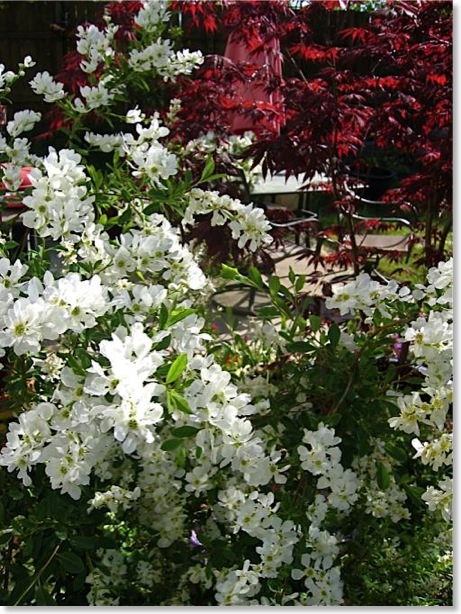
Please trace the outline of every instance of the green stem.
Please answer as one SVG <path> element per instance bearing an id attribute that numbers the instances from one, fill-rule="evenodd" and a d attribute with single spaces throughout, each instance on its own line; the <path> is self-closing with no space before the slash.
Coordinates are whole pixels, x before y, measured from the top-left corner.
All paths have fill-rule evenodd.
<path id="1" fill-rule="evenodd" d="M 62 544 L 58 544 L 55 548 L 46 562 L 43 566 L 37 573 L 31 582 L 19 597 L 13 605 L 14 606 L 19 605 L 21 601 L 27 594 L 30 590 L 37 582 L 55 557 L 61 545 Z"/>

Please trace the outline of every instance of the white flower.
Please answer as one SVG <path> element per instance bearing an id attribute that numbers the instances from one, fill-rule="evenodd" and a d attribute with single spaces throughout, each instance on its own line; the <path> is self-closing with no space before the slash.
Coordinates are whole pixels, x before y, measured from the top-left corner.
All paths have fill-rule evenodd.
<path id="1" fill-rule="evenodd" d="M 250 204 L 245 206 L 241 211 L 237 213 L 236 218 L 230 222 L 229 226 L 232 232 L 233 238 L 238 240 L 238 244 L 239 248 L 243 248 L 249 242 L 249 246 L 250 251 L 256 251 L 260 246 L 271 243 L 272 239 L 268 233 L 271 228 L 270 224 L 265 215 L 263 210 Z"/>
<path id="2" fill-rule="evenodd" d="M 8 122 L 6 129 L 9 134 L 13 137 L 16 137 L 25 132 L 32 130 L 36 123 L 42 118 L 40 113 L 28 110 L 15 112 L 13 120 Z"/>
<path id="3" fill-rule="evenodd" d="M 32 482 L 28 472 L 33 466 L 40 462 L 43 448 L 50 439 L 51 431 L 48 422 L 54 410 L 54 406 L 49 403 L 42 403 L 20 415 L 17 422 L 10 425 L 6 438 L 6 443 L 0 454 L 0 465 L 6 466 L 9 472 L 18 469 L 18 476 L 26 486 L 30 486 Z"/>
<path id="4" fill-rule="evenodd" d="M 443 465 L 452 465 L 453 461 L 452 451 L 453 443 L 453 437 L 452 433 L 442 433 L 440 437 L 429 442 L 422 443 L 416 438 L 412 440 L 412 444 L 416 451 L 416 453 L 413 458 L 421 458 L 422 463 L 431 466 L 435 472 Z"/>
<path id="5" fill-rule="evenodd" d="M 128 124 L 134 124 L 141 123 L 146 119 L 146 115 L 140 110 L 138 106 L 137 106 L 133 109 L 128 110 L 126 115 L 125 120 Z"/>
<path id="6" fill-rule="evenodd" d="M 146 0 L 142 2 L 142 6 L 137 15 L 135 16 L 134 21 L 139 27 L 149 32 L 155 32 L 157 29 L 160 23 L 168 21 L 171 13 L 167 12 L 168 2 L 165 0 Z"/>
<path id="7" fill-rule="evenodd" d="M 298 446 L 297 450 L 301 461 L 301 467 L 314 475 L 321 475 L 326 473 L 340 461 L 341 457 L 341 453 L 337 445 L 342 439 L 336 436 L 333 429 L 326 428 L 323 423 L 319 423 L 317 431 L 309 431 L 305 429 L 302 441 L 311 447 L 309 448 L 302 445 Z"/>
<path id="8" fill-rule="evenodd" d="M 430 412 L 430 407 L 427 402 L 423 402 L 417 392 L 415 392 L 410 395 L 406 395 L 397 397 L 397 403 L 401 411 L 400 415 L 389 419 L 388 422 L 391 428 L 405 432 L 409 434 L 413 433 L 419 436 L 419 423 L 429 423 L 427 417 Z"/>
<path id="9" fill-rule="evenodd" d="M 85 100 L 86 105 L 81 102 L 77 102 L 79 99 L 74 100 L 75 108 L 78 112 L 87 112 L 102 107 L 107 107 L 111 103 L 115 96 L 118 90 L 111 90 L 107 87 L 108 83 L 105 81 L 101 80 L 97 86 L 84 86 L 80 87 L 80 94 Z"/>
<path id="10" fill-rule="evenodd" d="M 95 25 L 92 24 L 87 27 L 78 26 L 77 31 L 77 51 L 87 59 L 81 59 L 80 66 L 84 72 L 91 73 L 95 71 L 100 63 L 105 61 L 109 58 L 113 57 L 115 53 L 112 47 L 114 36 L 119 27 L 111 24 L 103 31 L 99 30 Z"/>
<path id="11" fill-rule="evenodd" d="M 0 63 L 0 93 L 3 92 L 8 93 L 10 90 L 10 84 L 13 83 L 16 78 L 16 74 L 12 71 L 5 71 L 5 67 L 4 64 Z"/>
<path id="12" fill-rule="evenodd" d="M 22 63 L 25 68 L 29 68 L 35 66 L 36 64 L 36 63 L 29 54 L 26 56 L 25 56 Z"/>
<path id="13" fill-rule="evenodd" d="M 40 350 L 43 337 L 42 333 L 44 306 L 43 301 L 31 302 L 29 298 L 21 297 L 14 302 L 13 306 L 9 309 L 4 318 L 3 330 L 0 330 L 0 347 L 11 347 L 17 355 L 22 355 L 29 352 L 36 353 Z"/>
<path id="14" fill-rule="evenodd" d="M 2 182 L 8 190 L 14 191 L 18 190 L 21 184 L 21 173 L 22 169 L 20 165 L 12 163 L 2 170 Z"/>
<path id="15" fill-rule="evenodd" d="M 452 517 L 452 504 L 453 490 L 452 479 L 448 478 L 438 483 L 439 489 L 432 486 L 428 487 L 426 491 L 421 497 L 423 501 L 425 501 L 428 507 L 431 512 L 440 511 L 444 520 L 448 522 Z"/>
<path id="16" fill-rule="evenodd" d="M 337 509 L 345 511 L 349 509 L 358 499 L 358 495 L 359 481 L 356 474 L 350 469 L 344 470 L 341 464 L 337 464 L 320 477 L 317 483 L 317 489 L 330 489 L 331 491 L 327 498 L 329 503 Z"/>
<path id="17" fill-rule="evenodd" d="M 134 49 L 130 51 L 128 58 L 129 66 L 136 72 L 145 72 L 155 70 L 161 75 L 168 74 L 168 67 L 170 62 L 170 58 L 174 55 L 171 42 L 167 39 L 163 40 L 159 38 L 154 42 L 140 50 Z"/>
<path id="18" fill-rule="evenodd" d="M 103 135 L 97 134 L 91 132 L 87 132 L 84 136 L 85 141 L 91 145 L 99 148 L 103 152 L 108 153 L 116 150 L 122 155 L 124 155 L 124 149 L 123 147 L 124 139 L 122 134 L 107 134 Z"/>
<path id="19" fill-rule="evenodd" d="M 58 101 L 65 97 L 65 93 L 63 84 L 55 81 L 47 71 L 39 72 L 30 83 L 32 89 L 35 93 L 44 97 L 45 102 L 53 103 Z"/>
<path id="20" fill-rule="evenodd" d="M 38 168 L 33 168 L 29 174 L 29 178 L 33 186 L 32 193 L 22 199 L 28 210 L 20 216 L 25 226 L 35 229 L 39 235 L 44 237 L 49 236 L 56 240 L 63 238 L 72 239 L 72 233 L 81 233 L 87 225 L 94 221 L 94 211 L 93 207 L 94 195 L 88 195 L 88 191 L 86 186 L 87 180 L 81 160 L 81 156 L 72 150 L 62 149 L 58 153 L 50 147 L 50 153 L 42 161 L 45 172 Z"/>
<path id="21" fill-rule="evenodd" d="M 146 177 L 151 180 L 154 185 L 161 185 L 160 179 L 166 179 L 174 175 L 178 172 L 178 163 L 176 155 L 168 152 L 167 149 L 158 143 L 154 143 L 149 147 L 139 147 L 133 150 L 131 156 L 131 162 L 134 169 L 133 176 L 138 177 Z"/>
<path id="22" fill-rule="evenodd" d="M 141 490 L 138 486 L 132 491 L 113 484 L 108 490 L 104 492 L 96 491 L 95 496 L 88 501 L 89 505 L 88 512 L 103 507 L 107 507 L 111 511 L 117 511 L 120 507 L 124 510 L 130 509 L 132 506 L 132 502 L 138 499 L 141 494 Z"/>
<path id="23" fill-rule="evenodd" d="M 163 407 L 158 403 L 151 401 L 152 390 L 149 384 L 136 394 L 136 397 L 132 399 L 123 399 L 119 405 L 112 405 L 102 411 L 102 417 L 101 428 L 103 432 L 113 428 L 114 438 L 122 444 L 122 448 L 126 455 L 133 453 L 141 442 L 152 443 L 154 440 L 154 433 L 151 427 L 160 421 L 163 415 Z"/>

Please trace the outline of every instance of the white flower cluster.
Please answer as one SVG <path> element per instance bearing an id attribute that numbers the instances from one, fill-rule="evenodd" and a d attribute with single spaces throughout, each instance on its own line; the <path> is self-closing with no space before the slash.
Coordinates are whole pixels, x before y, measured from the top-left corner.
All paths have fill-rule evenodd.
<path id="1" fill-rule="evenodd" d="M 161 125 L 156 114 L 147 121 L 137 108 L 127 113 L 127 122 L 136 124 L 137 138 L 129 133 L 120 133 L 112 135 L 100 135 L 89 132 L 85 134 L 85 139 L 88 143 L 104 152 L 117 151 L 122 156 L 127 158 L 134 177 L 140 178 L 148 181 L 155 186 L 161 185 L 161 180 L 165 180 L 177 173 L 178 160 L 175 154 L 169 152 L 167 148 L 160 143 L 159 139 L 169 135 L 169 129 Z M 147 124 L 144 128 L 142 124 L 144 120 Z"/>
<path id="2" fill-rule="evenodd" d="M 311 526 L 304 547 L 309 551 L 301 556 L 301 564 L 304 569 L 293 568 L 290 575 L 295 581 L 303 580 L 307 593 L 301 594 L 295 604 L 301 606 L 328 606 L 341 605 L 343 600 L 343 584 L 341 580 L 339 567 L 334 567 L 333 564 L 339 552 L 336 538 L 327 531 L 323 531 L 315 526 Z"/>
<path id="3" fill-rule="evenodd" d="M 301 445 L 297 448 L 302 468 L 315 476 L 320 476 L 317 481 L 317 489 L 328 489 L 327 501 L 330 505 L 338 510 L 347 511 L 358 498 L 359 481 L 355 473 L 350 469 L 344 469 L 340 462 L 341 452 L 337 446 L 342 439 L 334 435 L 334 429 L 328 429 L 321 421 L 316 432 L 305 429 L 302 441 L 309 446 Z"/>
<path id="4" fill-rule="evenodd" d="M 114 84 L 115 79 L 112 75 L 108 75 L 99 79 L 97 85 L 93 86 L 84 86 L 80 87 L 80 94 L 82 98 L 76 97 L 73 101 L 73 109 L 79 113 L 83 114 L 104 107 L 109 107 L 116 97 L 122 90 L 120 86 Z"/>
<path id="5" fill-rule="evenodd" d="M 302 469 L 318 477 L 316 485 L 318 492 L 313 502 L 308 508 L 306 514 L 311 523 L 303 545 L 305 551 L 300 560 L 302 568 L 296 567 L 291 570 L 291 576 L 295 581 L 303 580 L 307 592 L 300 593 L 297 598 L 293 598 L 294 604 L 299 606 L 318 605 L 330 606 L 343 604 L 343 585 L 341 580 L 339 567 L 335 567 L 334 563 L 339 553 L 337 538 L 326 530 L 321 530 L 320 526 L 327 514 L 329 508 L 333 508 L 342 513 L 349 512 L 353 504 L 358 500 L 359 480 L 356 474 L 350 469 L 344 469 L 340 462 L 341 452 L 338 446 L 342 439 L 336 436 L 333 428 L 328 428 L 320 421 L 317 431 L 304 430 L 302 441 L 305 445 L 299 445 L 297 449 Z"/>
<path id="6" fill-rule="evenodd" d="M 428 440 L 423 445 L 417 437 L 412 442 L 417 451 L 414 456 L 437 471 L 441 469 L 450 470 L 452 462 L 452 444 L 451 427 L 447 418 L 453 399 L 453 258 L 441 263 L 436 267 L 431 267 L 427 274 L 427 285 L 417 284 L 412 292 L 406 287 L 400 287 L 394 280 L 385 285 L 372 281 L 367 274 L 361 274 L 353 281 L 334 290 L 334 296 L 327 299 L 326 305 L 328 309 L 338 308 L 343 315 L 349 312 L 361 311 L 370 317 L 376 308 L 386 317 L 390 317 L 391 306 L 394 301 L 403 302 L 422 303 L 423 309 L 419 317 L 409 325 L 402 336 L 402 341 L 410 343 L 410 351 L 423 380 L 420 390 L 405 394 L 392 394 L 401 413 L 389 419 L 391 428 L 419 436 L 422 428 L 428 435 Z M 446 520 L 450 517 L 450 478 L 439 482 L 440 491 L 430 486 L 423 497 L 431 511 L 439 509 Z"/>
<path id="7" fill-rule="evenodd" d="M 147 32 L 156 32 L 160 24 L 169 20 L 171 14 L 167 11 L 168 5 L 167 0 L 143 0 L 141 4 L 142 6 L 134 19 L 134 23 Z"/>
<path id="8" fill-rule="evenodd" d="M 14 81 L 17 75 L 11 70 L 5 71 L 5 65 L 2 63 L 0 63 L 0 92 L 5 93 L 9 92 L 10 86 Z"/>
<path id="9" fill-rule="evenodd" d="M 140 50 L 134 49 L 130 52 L 128 59 L 129 66 L 136 72 L 155 72 L 166 80 L 171 79 L 179 75 L 184 75 L 191 74 L 191 72 L 204 62 L 203 54 L 199 51 L 192 52 L 187 49 L 178 51 L 174 51 L 171 41 L 167 39 L 159 38 L 148 46 L 144 47 Z"/>
<path id="10" fill-rule="evenodd" d="M 165 180 L 177 173 L 177 166 L 178 162 L 175 154 L 168 152 L 167 148 L 158 142 L 158 138 L 166 135 L 169 131 L 167 128 L 159 126 L 158 120 L 154 118 L 150 127 L 146 128 L 141 128 L 139 124 L 136 127 L 139 133 L 138 140 L 130 142 L 125 142 L 125 148 L 129 162 L 133 169 L 132 173 L 134 177 L 147 178 L 154 186 L 161 185 L 161 180 Z"/>
<path id="11" fill-rule="evenodd" d="M 86 59 L 82 59 L 80 63 L 80 68 L 87 73 L 94 73 L 100 64 L 104 63 L 114 57 L 115 53 L 113 46 L 114 37 L 119 27 L 109 23 L 105 31 L 101 31 L 96 26 L 92 24 L 87 27 L 82 26 L 78 26 L 77 31 L 77 52 Z"/>
<path id="12" fill-rule="evenodd" d="M 252 185 L 262 176 L 262 166 L 260 163 L 255 165 L 251 159 L 239 160 L 238 157 L 245 149 L 254 143 L 255 139 L 255 134 L 251 131 L 247 131 L 242 135 L 219 136 L 211 130 L 189 141 L 185 145 L 185 152 L 195 152 L 203 154 L 217 153 L 219 157 L 231 157 L 244 173 L 248 185 Z M 171 102 L 170 109 L 167 117 L 170 121 L 174 121 L 180 105 L 181 101 L 174 98 Z"/>
<path id="13" fill-rule="evenodd" d="M 31 145 L 28 139 L 23 137 L 18 137 L 19 134 L 32 129 L 35 124 L 40 118 L 40 114 L 30 111 L 22 111 L 15 114 L 13 120 L 7 123 L 7 130 L 5 135 L 0 135 L 0 151 L 4 157 L 8 162 L 0 165 L 0 180 L 9 192 L 15 192 L 24 187 L 23 182 L 28 173 L 28 167 L 32 167 L 40 163 L 40 158 L 30 152 Z M 24 196 L 22 191 L 21 198 Z"/>
<path id="14" fill-rule="evenodd" d="M 424 442 L 424 444 L 418 439 L 416 438 L 412 440 L 412 444 L 416 451 L 414 458 L 421 458 L 422 463 L 431 466 L 436 471 L 444 465 L 449 466 L 453 464 L 453 433 L 442 433 L 439 438 Z"/>
<path id="15" fill-rule="evenodd" d="M 28 110 L 24 110 L 15 113 L 13 119 L 7 123 L 6 129 L 8 133 L 14 138 L 25 132 L 32 130 L 37 122 L 41 120 L 41 113 Z"/>
<path id="16" fill-rule="evenodd" d="M 453 296 L 452 292 L 453 276 L 453 258 L 429 270 L 427 276 L 428 286 L 419 285 L 414 294 L 431 308 L 428 316 L 421 315 L 405 330 L 404 339 L 410 343 L 410 347 L 424 380 L 420 391 L 398 396 L 396 400 L 401 414 L 389 419 L 390 426 L 395 429 L 419 436 L 411 441 L 416 451 L 415 458 L 420 458 L 423 464 L 431 466 L 434 471 L 451 471 L 453 461 L 451 423 L 447 418 L 453 399 Z M 445 520 L 451 519 L 452 478 L 448 477 L 438 482 L 440 490 L 430 486 L 422 497 L 431 511 L 439 510 Z M 423 443 L 419 440 L 421 430 L 427 432 L 428 440 Z"/>
<path id="17" fill-rule="evenodd" d="M 222 225 L 228 223 L 234 239 L 238 241 L 238 248 L 248 247 L 251 251 L 255 251 L 259 248 L 272 242 L 272 238 L 269 233 L 271 226 L 265 215 L 263 210 L 250 204 L 244 205 L 239 199 L 234 199 L 227 195 L 221 195 L 215 191 L 205 191 L 195 188 L 190 191 L 188 205 L 185 212 L 183 221 L 185 225 L 194 223 L 196 216 L 212 213 L 211 222 L 212 226 Z"/>
<path id="18" fill-rule="evenodd" d="M 123 583 L 126 578 L 127 568 L 122 554 L 116 550 L 101 551 L 101 567 L 93 569 L 86 579 L 86 583 L 90 585 L 91 589 L 87 596 L 88 601 L 90 606 L 104 607 L 115 606 L 119 606 L 119 598 L 112 597 L 110 590 L 111 586 Z M 110 570 L 108 575 L 107 570 Z"/>
<path id="19" fill-rule="evenodd" d="M 64 239 L 70 241 L 73 233 L 80 234 L 86 226 L 94 221 L 94 196 L 88 194 L 87 183 L 88 179 L 85 173 L 85 168 L 81 163 L 81 156 L 73 150 L 63 149 L 57 152 L 51 147 L 50 152 L 42 161 L 43 168 L 33 168 L 29 174 L 29 178 L 33 187 L 30 195 L 24 197 L 23 201 L 28 210 L 21 215 L 22 221 L 26 227 L 34 229 L 37 234 L 42 237 L 50 237 L 55 240 Z"/>
<path id="20" fill-rule="evenodd" d="M 124 135 L 120 133 L 114 134 L 96 134 L 92 132 L 86 132 L 84 136 L 85 141 L 91 146 L 99 149 L 105 153 L 116 151 L 123 155 Z"/>
<path id="21" fill-rule="evenodd" d="M 260 580 L 264 578 L 273 578 L 277 577 L 279 569 L 285 565 L 289 565 L 293 560 L 293 548 L 300 538 L 299 529 L 290 521 L 283 521 L 275 514 L 279 505 L 275 502 L 273 494 L 264 495 L 255 491 L 246 495 L 241 490 L 232 487 L 218 493 L 219 503 L 216 509 L 217 517 L 224 515 L 235 533 L 241 530 L 262 541 L 262 545 L 255 548 L 260 557 L 260 562 L 256 563 L 245 562 L 242 569 L 235 569 L 219 574 L 216 583 L 216 599 L 221 606 L 249 605 L 249 599 L 257 594 L 261 588 Z"/>
<path id="22" fill-rule="evenodd" d="M 35 353 L 41 351 L 43 342 L 55 340 L 67 331 L 80 332 L 95 325 L 96 319 L 107 312 L 110 308 L 105 288 L 102 286 L 100 278 L 96 276 L 89 280 L 82 280 L 78 273 L 70 273 L 56 281 L 50 272 L 45 273 L 44 283 L 35 278 L 26 283 L 21 283 L 20 278 L 25 272 L 25 267 L 10 264 L 7 259 L 1 259 L 1 280 L 0 293 L 2 300 L 0 310 L 0 348 L 11 348 L 18 356 L 30 352 Z M 4 350 L 0 349 L 1 355 L 4 355 Z"/>
<path id="23" fill-rule="evenodd" d="M 432 513 L 437 511 L 441 513 L 443 519 L 448 522 L 452 519 L 453 480 L 453 478 L 447 478 L 438 482 L 438 488 L 431 486 L 427 488 L 426 492 L 422 495 L 422 499 L 427 504 L 428 508 Z"/>
<path id="24" fill-rule="evenodd" d="M 132 506 L 132 501 L 138 499 L 141 493 L 141 489 L 137 486 L 133 492 L 113 484 L 107 491 L 103 492 L 97 491 L 92 499 L 89 500 L 89 505 L 88 512 L 103 507 L 107 507 L 110 511 L 115 512 L 120 508 L 124 510 L 130 509 Z"/>
<path id="25" fill-rule="evenodd" d="M 113 23 L 108 12 L 105 16 L 105 26 L 102 30 L 91 24 L 87 27 L 77 26 L 77 50 L 81 57 L 80 68 L 89 75 L 94 75 L 99 70 L 97 82 L 80 87 L 80 95 L 71 99 L 71 105 L 74 112 L 85 114 L 97 109 L 109 108 L 118 96 L 125 94 L 127 84 L 121 73 L 113 69 L 117 64 L 113 61 L 117 54 L 115 37 L 119 27 Z M 131 42 L 133 48 L 126 53 L 129 68 L 136 72 L 155 72 L 166 80 L 173 79 L 182 74 L 189 74 L 204 61 L 202 52 L 185 50 L 175 51 L 170 40 L 161 38 L 162 31 L 170 16 L 167 10 L 167 2 L 154 2 L 149 0 L 141 3 L 140 9 L 134 20 L 140 31 L 139 39 Z M 52 103 L 64 102 L 67 96 L 62 83 L 56 81 L 47 71 L 37 73 L 30 83 L 33 91 L 44 98 L 45 102 Z M 3 83 L 7 86 L 18 77 L 10 71 L 2 75 L 2 64 L 0 70 L 0 91 Z M 156 37 L 150 44 L 146 44 L 146 37 Z"/>
<path id="26" fill-rule="evenodd" d="M 400 287 L 396 280 L 391 280 L 386 284 L 372 280 L 368 273 L 361 273 L 355 279 L 348 283 L 333 288 L 333 296 L 326 299 L 325 305 L 327 309 L 339 309 L 341 316 L 356 311 L 361 311 L 370 317 L 377 308 L 385 317 L 390 317 L 389 306 L 394 300 L 403 301 L 410 301 L 414 300 L 410 290 L 406 287 Z"/>
<path id="27" fill-rule="evenodd" d="M 32 89 L 37 95 L 42 96 L 45 102 L 50 103 L 55 103 L 65 98 L 66 94 L 63 84 L 54 80 L 47 70 L 36 74 L 34 78 L 29 82 Z"/>
<path id="28" fill-rule="evenodd" d="M 120 291 L 114 299 L 118 306 L 145 314 L 154 305 L 158 305 L 161 301 L 164 290 L 159 286 L 155 286 L 153 282 L 167 285 L 170 292 L 178 291 L 183 292 L 185 288 L 195 290 L 203 290 L 207 284 L 207 279 L 187 247 L 181 243 L 178 230 L 173 227 L 163 215 L 154 214 L 146 218 L 143 229 L 135 229 L 121 235 L 115 242 L 106 241 L 103 236 L 95 234 L 95 243 L 79 246 L 79 256 L 99 264 L 101 268 L 101 277 L 107 285 L 119 285 Z M 125 277 L 135 282 L 138 272 L 150 281 L 151 288 L 141 287 L 136 290 L 136 286 L 131 287 L 132 293 L 128 294 L 121 281 Z"/>
<path id="29" fill-rule="evenodd" d="M 353 467 L 360 479 L 360 490 L 363 494 L 365 503 L 365 512 L 377 518 L 390 518 L 392 522 L 396 523 L 403 519 L 410 519 L 410 513 L 405 504 L 407 500 L 407 495 L 398 485 L 393 474 L 393 464 L 384 449 L 384 444 L 381 440 L 375 439 L 371 442 L 373 447 L 373 453 L 369 455 L 355 458 L 353 462 Z M 385 488 L 380 487 L 378 483 L 378 466 L 385 472 L 388 480 Z"/>

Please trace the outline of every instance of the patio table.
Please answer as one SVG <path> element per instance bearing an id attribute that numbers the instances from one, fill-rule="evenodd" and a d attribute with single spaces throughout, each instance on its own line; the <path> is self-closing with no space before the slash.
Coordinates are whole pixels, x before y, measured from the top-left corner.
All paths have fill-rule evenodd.
<path id="1" fill-rule="evenodd" d="M 309 208 L 309 202 L 311 193 L 328 191 L 330 184 L 328 177 L 323 174 L 317 173 L 312 177 L 307 180 L 303 174 L 298 177 L 290 176 L 287 180 L 284 173 L 278 173 L 274 175 L 268 175 L 265 180 L 261 175 L 249 186 L 250 196 L 264 196 L 273 197 L 284 194 L 298 194 L 298 213 Z"/>

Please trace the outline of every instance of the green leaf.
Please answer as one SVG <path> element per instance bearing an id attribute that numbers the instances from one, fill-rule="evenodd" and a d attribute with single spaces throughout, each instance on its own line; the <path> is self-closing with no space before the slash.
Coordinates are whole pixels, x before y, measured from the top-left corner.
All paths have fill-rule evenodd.
<path id="1" fill-rule="evenodd" d="M 309 321 L 310 327 L 313 332 L 315 332 L 319 330 L 321 325 L 322 319 L 320 316 L 316 315 L 309 315 Z"/>
<path id="2" fill-rule="evenodd" d="M 222 173 L 214 173 L 206 178 L 206 183 L 210 182 L 227 177 L 226 174 Z M 201 183 L 201 181 L 197 182 L 200 183 Z"/>
<path id="3" fill-rule="evenodd" d="M 196 313 L 195 309 L 189 308 L 182 308 L 177 310 L 173 310 L 169 316 L 167 322 L 167 327 L 170 327 L 192 314 Z"/>
<path id="4" fill-rule="evenodd" d="M 162 303 L 160 307 L 159 314 L 159 320 L 158 325 L 160 330 L 163 330 L 166 326 L 168 319 L 169 314 L 168 309 L 163 303 Z"/>
<path id="5" fill-rule="evenodd" d="M 340 329 L 337 324 L 333 323 L 332 325 L 331 323 L 328 333 L 328 338 L 332 347 L 335 348 L 337 346 L 341 336 L 341 332 Z"/>
<path id="6" fill-rule="evenodd" d="M 385 450 L 389 456 L 395 460 L 400 463 L 405 463 L 407 460 L 407 455 L 406 451 L 402 448 L 390 443 L 384 446 Z"/>
<path id="7" fill-rule="evenodd" d="M 295 288 L 295 292 L 299 293 L 304 286 L 306 281 L 306 275 L 302 274 L 297 277 L 294 288 Z"/>
<path id="8" fill-rule="evenodd" d="M 181 395 L 174 389 L 167 389 L 167 406 L 170 412 L 176 409 L 184 413 L 189 414 L 193 414 L 185 398 Z"/>
<path id="9" fill-rule="evenodd" d="M 272 297 L 272 302 L 277 306 L 280 311 L 288 317 L 291 317 L 291 312 L 289 307 L 284 300 L 284 299 L 279 296 L 275 297 Z"/>
<path id="10" fill-rule="evenodd" d="M 265 306 L 258 308 L 257 312 L 260 317 L 266 319 L 271 319 L 275 317 L 279 316 L 280 312 L 275 306 Z"/>
<path id="11" fill-rule="evenodd" d="M 185 468 L 187 457 L 188 452 L 184 446 L 180 446 L 177 450 L 175 457 L 175 463 L 178 467 Z"/>
<path id="12" fill-rule="evenodd" d="M 187 354 L 181 354 L 177 356 L 177 357 L 171 365 L 167 374 L 166 379 L 166 383 L 170 384 L 176 381 L 180 376 L 186 367 L 188 361 Z"/>
<path id="13" fill-rule="evenodd" d="M 377 465 L 377 472 L 376 477 L 379 488 L 384 491 L 390 486 L 390 476 L 389 472 L 382 462 L 378 460 Z"/>
<path id="14" fill-rule="evenodd" d="M 186 425 L 179 427 L 172 430 L 172 434 L 176 437 L 181 438 L 186 438 L 191 437 L 197 434 L 201 429 L 202 428 L 199 428 L 187 425 Z"/>
<path id="15" fill-rule="evenodd" d="M 291 353 L 306 353 L 315 350 L 315 346 L 307 342 L 297 341 L 299 342 L 293 342 L 288 344 L 287 346 L 287 350 Z"/>
<path id="16" fill-rule="evenodd" d="M 18 243 L 17 242 L 13 240 L 8 240 L 10 241 L 6 241 L 3 245 L 4 249 L 8 250 L 13 249 L 15 249 L 18 245 Z"/>
<path id="17" fill-rule="evenodd" d="M 193 177 L 192 172 L 190 169 L 187 169 L 184 174 L 184 180 L 185 184 L 191 184 L 192 182 Z"/>
<path id="18" fill-rule="evenodd" d="M 281 285 L 279 277 L 275 276 L 271 276 L 269 280 L 269 286 L 270 294 L 274 296 L 276 296 L 278 293 Z"/>
<path id="19" fill-rule="evenodd" d="M 75 536 L 69 540 L 71 545 L 77 549 L 82 550 L 92 550 L 97 549 L 98 545 L 94 537 L 86 536 Z"/>
<path id="20" fill-rule="evenodd" d="M 264 285 L 260 271 L 255 267 L 250 267 L 248 271 L 248 278 L 260 289 L 262 289 Z"/>
<path id="21" fill-rule="evenodd" d="M 212 174 L 215 168 L 215 163 L 212 157 L 208 156 L 203 170 L 201 175 L 200 182 L 200 183 L 209 180 L 209 178 Z"/>
<path id="22" fill-rule="evenodd" d="M 57 557 L 61 564 L 64 569 L 71 574 L 75 574 L 83 572 L 85 570 L 85 566 L 82 559 L 76 554 L 72 552 L 60 552 Z"/>
<path id="23" fill-rule="evenodd" d="M 86 374 L 86 370 L 75 357 L 70 354 L 69 353 L 66 357 L 67 362 L 71 369 L 78 375 L 84 375 Z"/>
<path id="24" fill-rule="evenodd" d="M 233 280 L 237 278 L 240 275 L 237 269 L 224 264 L 223 263 L 221 267 L 220 276 L 224 279 Z"/>
<path id="25" fill-rule="evenodd" d="M 413 501 L 420 504 L 422 503 L 421 496 L 424 494 L 425 490 L 424 488 L 414 485 L 405 485 L 404 488 L 406 492 Z"/>
<path id="26" fill-rule="evenodd" d="M 155 345 L 153 349 L 157 350 L 157 351 L 165 349 L 169 347 L 171 342 L 171 335 L 167 335 Z"/>
<path id="27" fill-rule="evenodd" d="M 183 445 L 183 441 L 180 439 L 168 439 L 163 442 L 160 447 L 162 451 L 172 451 L 176 449 L 180 446 Z"/>

